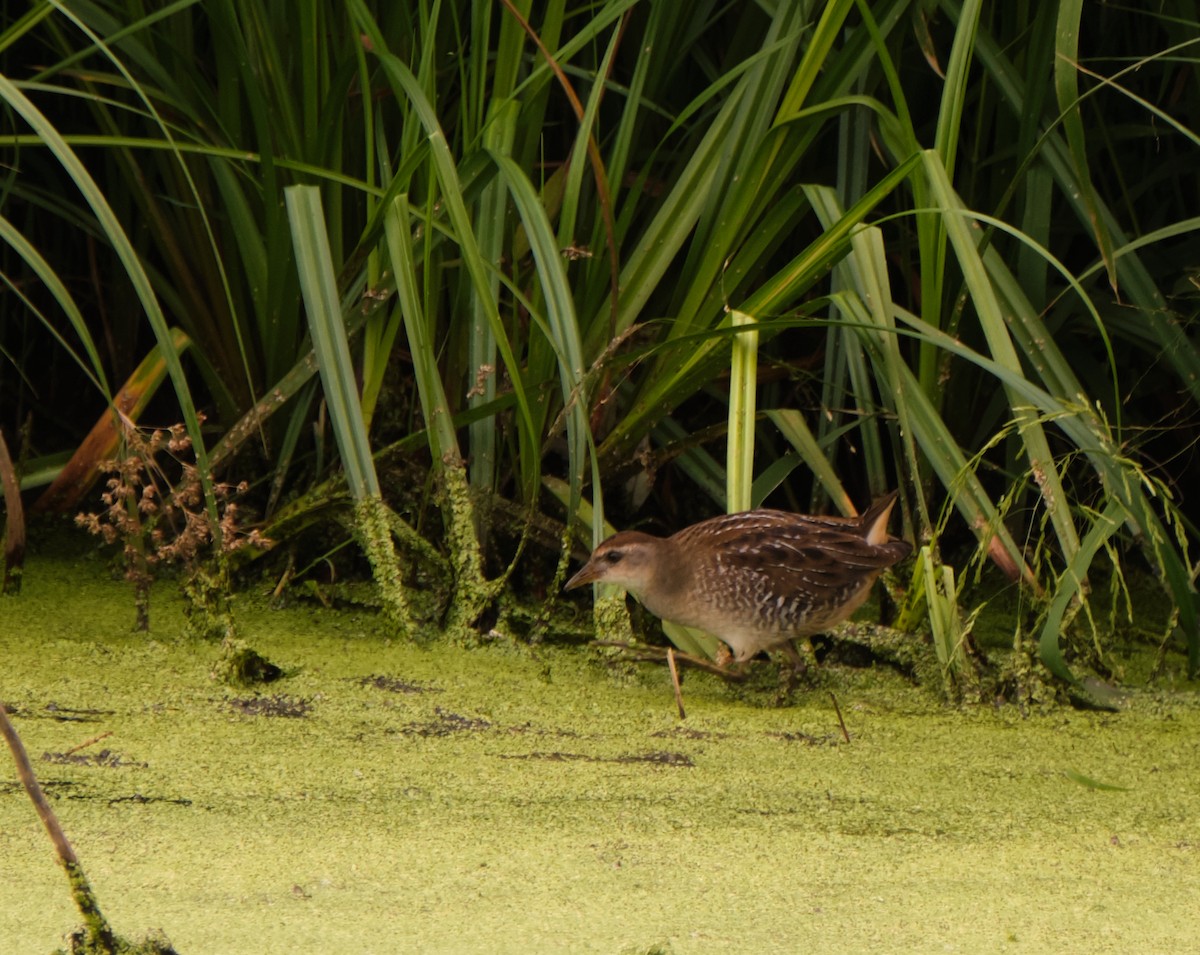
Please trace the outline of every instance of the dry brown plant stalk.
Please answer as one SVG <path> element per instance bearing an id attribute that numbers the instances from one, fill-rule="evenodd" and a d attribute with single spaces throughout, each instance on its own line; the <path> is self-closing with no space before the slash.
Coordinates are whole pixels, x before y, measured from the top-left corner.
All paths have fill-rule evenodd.
<path id="1" fill-rule="evenodd" d="M 248 484 L 212 483 L 220 514 L 215 528 L 204 500 L 203 488 L 185 425 L 177 424 L 165 429 L 143 429 L 122 415 L 124 455 L 101 463 L 101 470 L 110 474 L 101 498 L 105 508 L 99 513 L 78 513 L 76 523 L 110 544 L 122 544 L 126 578 L 134 585 L 137 631 L 149 631 L 149 593 L 157 568 L 171 564 L 182 565 L 189 581 L 201 575 L 200 560 L 219 540 L 218 562 L 230 553 L 247 546 L 270 547 L 270 542 L 255 529 L 244 533 L 238 526 L 238 506 L 232 498 L 248 490 Z M 178 475 L 172 479 L 166 467 Z"/>

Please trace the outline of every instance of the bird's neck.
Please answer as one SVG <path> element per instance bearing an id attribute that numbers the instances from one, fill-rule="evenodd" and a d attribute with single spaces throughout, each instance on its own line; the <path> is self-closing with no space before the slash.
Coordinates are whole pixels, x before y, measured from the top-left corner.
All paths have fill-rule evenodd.
<path id="1" fill-rule="evenodd" d="M 687 598 L 691 583 L 693 561 L 687 549 L 668 537 L 655 543 L 655 558 L 652 562 L 652 573 L 648 575 L 646 583 L 635 596 L 655 615 L 669 619 L 676 618 Z"/>

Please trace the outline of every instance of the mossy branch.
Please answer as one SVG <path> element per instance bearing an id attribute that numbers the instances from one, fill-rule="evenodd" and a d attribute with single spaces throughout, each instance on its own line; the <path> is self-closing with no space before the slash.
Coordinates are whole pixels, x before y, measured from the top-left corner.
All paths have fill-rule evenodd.
<path id="1" fill-rule="evenodd" d="M 101 911 L 98 900 L 64 831 L 37 780 L 26 751 L 4 705 L 0 702 L 0 731 L 12 754 L 20 781 L 50 837 L 59 861 L 67 875 L 72 897 L 83 919 L 84 925 L 68 937 L 70 955 L 179 955 L 162 932 L 152 932 L 150 937 L 141 942 L 130 941 L 114 933 Z"/>
<path id="2" fill-rule="evenodd" d="M 97 899 L 89 884 L 77 857 L 37 780 L 26 751 L 4 706 L 0 703 L 0 730 L 12 754 L 20 781 L 36 810 L 52 842 L 59 861 L 67 875 L 73 899 L 84 920 L 87 940 L 97 952 L 114 953 L 118 951 L 113 933 L 102 913 Z"/>

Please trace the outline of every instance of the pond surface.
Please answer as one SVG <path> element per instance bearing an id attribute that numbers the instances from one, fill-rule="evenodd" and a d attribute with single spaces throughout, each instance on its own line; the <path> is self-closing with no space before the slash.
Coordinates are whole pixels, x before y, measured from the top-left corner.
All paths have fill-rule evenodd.
<path id="1" fill-rule="evenodd" d="M 368 612 L 304 608 L 274 611 L 251 595 L 236 605 L 243 636 L 288 674 L 261 692 L 233 690 L 209 679 L 216 648 L 180 638 L 183 616 L 168 584 L 155 589 L 150 636 L 129 633 L 134 611 L 128 588 L 82 545 L 73 557 L 32 557 L 21 596 L 0 599 L 0 699 L 11 707 L 34 766 L 116 932 L 135 938 L 160 928 L 183 955 L 301 953 L 1194 952 L 1200 880 L 1200 696 L 1194 683 L 1135 691 L 1120 714 L 1053 710 L 1024 717 L 1012 707 L 954 711 L 889 672 L 828 669 L 782 709 L 695 672 L 685 678 L 687 720 L 680 721 L 665 671 L 650 664 L 631 669 L 584 649 L 527 648 L 503 643 L 473 651 L 392 641 Z M 51 848 L 5 752 L 0 752 L 0 952 L 50 953 L 79 922 Z M 851 739 L 844 740 L 829 695 L 835 690 Z"/>

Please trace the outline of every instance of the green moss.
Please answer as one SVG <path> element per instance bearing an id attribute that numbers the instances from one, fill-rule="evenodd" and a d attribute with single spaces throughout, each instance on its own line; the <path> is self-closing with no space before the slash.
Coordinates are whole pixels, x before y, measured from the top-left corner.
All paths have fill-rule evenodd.
<path id="1" fill-rule="evenodd" d="M 385 614 L 398 635 L 411 639 L 416 632 L 401 579 L 398 559 L 392 543 L 388 506 L 378 497 L 369 495 L 354 502 L 354 520 L 357 534 L 370 563 Z"/>
<path id="2" fill-rule="evenodd" d="M 119 936 L 107 935 L 98 935 L 85 929 L 81 929 L 69 934 L 67 948 L 58 949 L 55 955 L 178 955 L 168 938 L 161 933 L 153 933 L 141 941 L 131 941 Z"/>
<path id="3" fill-rule="evenodd" d="M 236 633 L 232 607 L 232 590 L 227 561 L 218 555 L 208 563 L 193 560 L 183 571 L 182 586 L 185 599 L 184 611 L 187 619 L 187 629 L 189 634 L 199 639 L 222 641 L 235 639 Z"/>
<path id="4" fill-rule="evenodd" d="M 625 643 L 633 642 L 633 634 L 624 593 L 596 595 L 593 607 L 593 616 L 596 634 L 600 639 Z"/>
<path id="5" fill-rule="evenodd" d="M 478 636 L 474 627 L 481 614 L 496 598 L 503 581 L 489 581 L 484 576 L 478 539 L 475 529 L 470 489 L 465 468 L 460 461 L 447 461 L 439 472 L 444 513 L 447 524 L 447 540 L 454 577 L 454 589 L 446 622 L 446 630 L 451 639 L 468 646 L 477 642 Z"/>
<path id="6" fill-rule="evenodd" d="M 221 651 L 212 670 L 212 678 L 223 684 L 240 687 L 247 687 L 274 682 L 282 675 L 282 669 L 239 640 L 227 640 L 222 644 Z"/>
<path id="7" fill-rule="evenodd" d="M 21 597 L 0 601 L 1 689 L 42 779 L 111 923 L 126 931 L 160 925 L 182 952 L 401 951 L 476 953 L 670 951 L 678 953 L 1011 951 L 1184 952 L 1193 947 L 1200 688 L 1182 678 L 1182 656 L 1168 654 L 1161 688 L 1134 688 L 1122 713 L 1081 712 L 1062 707 L 949 709 L 891 668 L 820 667 L 788 708 L 772 708 L 773 668 L 746 690 L 692 670 L 684 674 L 688 721 L 679 722 L 666 671 L 649 665 L 618 672 L 593 652 L 544 644 L 531 654 L 497 644 L 474 650 L 402 641 L 379 615 L 309 607 L 273 610 L 249 596 L 239 600 L 239 630 L 286 672 L 271 693 L 306 705 L 255 706 L 210 681 L 213 645 L 183 637 L 182 605 L 169 587 L 155 585 L 155 640 L 127 633 L 130 592 L 86 555 L 54 560 L 32 553 Z M 5 782 L 0 772 L 0 885 L 21 889 L 0 897 L 0 937 L 13 952 L 50 952 L 79 918 L 29 802 Z M 835 692 L 851 741 L 843 740 L 828 691 Z M 66 757 L 67 751 L 104 732 L 113 734 Z"/>

